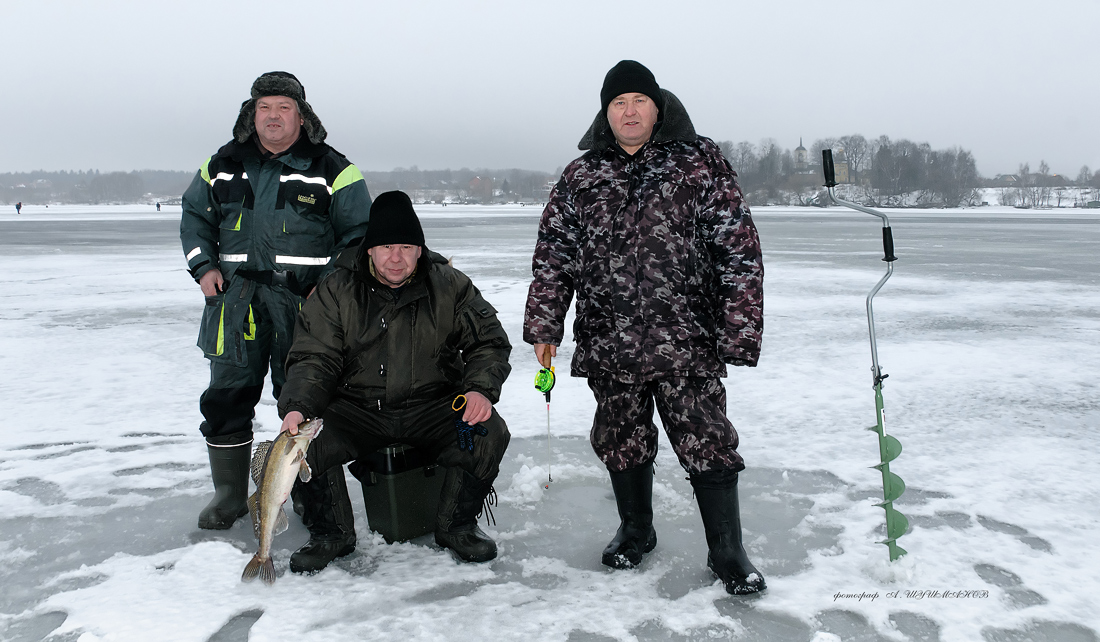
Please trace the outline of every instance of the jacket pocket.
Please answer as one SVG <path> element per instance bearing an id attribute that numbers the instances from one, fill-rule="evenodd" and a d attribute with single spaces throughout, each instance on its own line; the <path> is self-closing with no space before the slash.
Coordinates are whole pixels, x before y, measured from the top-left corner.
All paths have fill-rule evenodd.
<path id="1" fill-rule="evenodd" d="M 209 360 L 243 367 L 248 363 L 243 343 L 245 331 L 243 326 L 247 321 L 247 314 L 249 309 L 248 300 L 238 304 L 236 298 L 227 299 L 225 292 L 206 298 L 197 343 Z"/>
<path id="2" fill-rule="evenodd" d="M 225 353 L 225 325 L 224 321 L 225 313 L 224 293 L 206 297 L 197 344 L 208 358 L 218 357 Z"/>
<path id="3" fill-rule="evenodd" d="M 292 211 L 302 218 L 315 221 L 324 221 L 328 219 L 328 210 L 330 199 L 326 186 L 317 184 L 300 183 L 296 182 L 288 182 L 285 191 L 285 208 Z"/>

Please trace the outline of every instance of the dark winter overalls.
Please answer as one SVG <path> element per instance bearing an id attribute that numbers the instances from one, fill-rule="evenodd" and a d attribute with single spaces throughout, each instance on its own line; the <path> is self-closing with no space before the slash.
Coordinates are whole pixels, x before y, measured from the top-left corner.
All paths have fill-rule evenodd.
<path id="1" fill-rule="evenodd" d="M 281 417 L 295 410 L 305 417 L 323 417 L 324 429 L 309 449 L 308 460 L 314 470 L 328 471 L 324 476 L 296 486 L 295 492 L 304 504 L 303 521 L 311 533 L 310 543 L 291 558 L 291 570 L 317 570 L 355 545 L 353 521 L 340 465 L 366 456 L 394 442 L 413 446 L 447 469 L 436 526 L 436 542 L 453 549 L 467 561 L 486 561 L 496 555 L 496 548 L 476 527 L 476 518 L 496 476 L 510 439 L 506 423 L 494 409 L 490 418 L 478 424 L 485 433 L 473 437 L 470 449 L 459 447 L 452 403 L 457 395 L 478 392 L 495 404 L 510 370 L 510 344 L 492 306 L 483 297 L 467 276 L 449 266 L 444 258 L 425 249 L 410 282 L 398 290 L 382 285 L 370 274 L 368 253 L 362 247 L 356 256 L 342 255 L 334 272 L 302 309 L 287 364 L 288 380 L 278 403 Z"/>
<path id="2" fill-rule="evenodd" d="M 244 143 L 230 142 L 204 164 L 183 197 L 181 237 L 190 272 L 196 280 L 211 269 L 220 268 L 226 283 L 225 292 L 207 298 L 197 343 L 211 363 L 211 380 L 199 403 L 205 419 L 200 428 L 210 445 L 229 446 L 248 443 L 252 438 L 252 420 L 269 364 L 276 399 L 285 380 L 284 365 L 297 315 L 309 291 L 332 269 L 331 262 L 349 243 L 363 235 L 369 215 L 370 197 L 359 169 L 326 144 L 313 144 L 303 135 L 285 154 L 267 159 L 252 139 Z"/>

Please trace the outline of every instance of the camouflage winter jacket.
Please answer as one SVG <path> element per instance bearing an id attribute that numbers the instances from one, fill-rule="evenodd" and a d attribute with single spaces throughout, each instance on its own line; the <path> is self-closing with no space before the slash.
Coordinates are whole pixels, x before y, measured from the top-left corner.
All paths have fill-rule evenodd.
<path id="1" fill-rule="evenodd" d="M 523 338 L 528 343 L 561 344 L 564 322 L 574 291 L 577 297 L 574 331 L 577 346 L 572 362 L 573 376 L 609 376 L 625 382 L 647 381 L 668 376 L 725 376 L 725 364 L 756 366 L 759 356 L 762 333 L 762 261 L 758 235 L 732 169 L 712 140 L 696 135 L 688 115 L 674 94 L 664 91 L 666 108 L 652 139 L 630 157 L 615 142 L 604 113 L 600 113 L 579 146 L 589 151 L 566 167 L 543 214 L 533 260 L 533 278 L 526 306 Z"/>

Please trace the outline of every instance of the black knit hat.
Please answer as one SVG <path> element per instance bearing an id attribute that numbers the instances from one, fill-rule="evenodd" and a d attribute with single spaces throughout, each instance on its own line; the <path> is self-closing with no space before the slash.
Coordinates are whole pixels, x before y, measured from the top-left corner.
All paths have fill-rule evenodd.
<path id="1" fill-rule="evenodd" d="M 263 74 L 255 80 L 251 88 L 251 98 L 242 103 L 241 109 L 233 130 L 234 139 L 243 144 L 255 131 L 255 105 L 258 98 L 269 96 L 284 96 L 295 100 L 300 114 L 304 122 L 303 127 L 308 139 L 315 144 L 321 143 L 327 136 L 327 132 L 307 101 L 304 86 L 293 74 L 283 71 L 274 71 Z"/>
<path id="2" fill-rule="evenodd" d="M 368 248 L 384 245 L 410 245 L 425 246 L 425 238 L 421 225 L 412 205 L 410 197 L 402 191 L 391 191 L 380 194 L 371 205 L 367 230 L 362 243 L 363 247 Z"/>
<path id="3" fill-rule="evenodd" d="M 662 93 L 651 71 L 643 65 L 633 60 L 623 60 L 618 63 L 606 74 L 600 96 L 602 108 L 605 113 L 612 100 L 621 95 L 627 93 L 642 93 L 654 101 L 660 111 L 664 111 L 664 102 Z"/>

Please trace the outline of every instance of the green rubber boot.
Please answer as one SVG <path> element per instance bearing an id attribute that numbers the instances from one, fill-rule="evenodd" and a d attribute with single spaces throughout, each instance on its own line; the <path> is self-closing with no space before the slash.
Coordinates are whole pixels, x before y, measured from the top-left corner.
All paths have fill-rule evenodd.
<path id="1" fill-rule="evenodd" d="M 217 446 L 208 444 L 208 452 L 212 479 L 215 489 L 215 496 L 201 512 L 198 521 L 199 529 L 229 529 L 238 518 L 247 514 L 248 477 L 251 454 L 251 439 L 248 443 L 229 446 Z"/>

